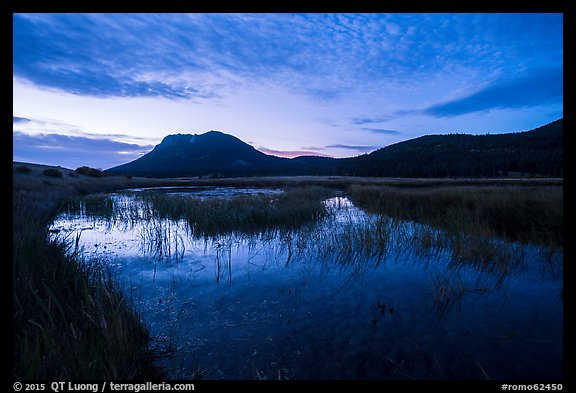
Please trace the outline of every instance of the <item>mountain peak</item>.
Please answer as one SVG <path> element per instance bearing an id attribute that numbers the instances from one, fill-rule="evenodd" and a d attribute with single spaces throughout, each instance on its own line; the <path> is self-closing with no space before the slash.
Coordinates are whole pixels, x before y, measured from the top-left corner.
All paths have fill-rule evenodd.
<path id="1" fill-rule="evenodd" d="M 269 156 L 257 150 L 250 145 L 231 135 L 215 130 L 200 134 L 181 133 L 167 135 L 152 151 L 132 162 L 109 169 L 110 172 L 130 173 L 134 175 L 167 177 L 174 176 L 193 176 L 211 174 L 223 175 L 232 173 L 249 175 L 259 173 L 264 168 L 269 166 L 282 159 Z"/>
<path id="2" fill-rule="evenodd" d="M 400 177 L 492 177 L 511 173 L 544 176 L 563 176 L 563 123 L 561 119 L 538 128 L 526 132 L 482 135 L 464 134 L 428 135 L 394 144 L 365 155 L 346 159 L 334 159 L 323 157 L 301 157 L 297 159 L 287 159 L 265 154 L 237 138 L 219 131 L 212 130 L 202 134 L 174 134 L 166 136 L 152 151 L 132 162 L 109 169 L 111 173 L 122 173 L 140 176 L 170 177 L 189 176 L 246 176 L 269 175 L 338 175 Z"/>
<path id="3" fill-rule="evenodd" d="M 161 143 L 165 142 L 181 142 L 187 139 L 193 140 L 197 138 L 209 138 L 227 136 L 234 138 L 236 138 L 231 135 L 226 134 L 220 131 L 212 130 L 200 134 L 196 133 L 193 134 L 189 133 L 184 133 L 170 134 L 164 137 Z"/>

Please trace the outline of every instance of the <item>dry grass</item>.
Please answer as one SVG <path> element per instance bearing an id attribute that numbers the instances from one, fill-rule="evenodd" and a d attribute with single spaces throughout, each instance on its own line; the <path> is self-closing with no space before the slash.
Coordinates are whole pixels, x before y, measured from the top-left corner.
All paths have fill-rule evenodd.
<path id="1" fill-rule="evenodd" d="M 499 236 L 513 241 L 533 243 L 549 246 L 561 247 L 563 242 L 563 198 L 562 187 L 508 186 L 470 186 L 399 188 L 400 187 L 353 186 L 347 191 L 355 203 L 368 211 L 429 224 L 456 233 L 474 234 L 489 237 Z"/>
<path id="2" fill-rule="evenodd" d="M 44 193 L 41 185 L 35 184 L 38 189 L 13 189 L 13 263 L 12 276 L 13 290 L 12 319 L 13 375 L 16 380 L 59 379 L 152 379 L 163 378 L 162 372 L 153 365 L 154 355 L 148 350 L 148 334 L 117 286 L 114 279 L 95 261 L 81 260 L 70 242 L 62 240 L 49 240 L 48 225 L 65 195 L 68 188 L 53 190 L 54 182 L 65 179 L 65 174 L 63 178 L 50 178 L 50 184 L 44 183 Z"/>
<path id="3" fill-rule="evenodd" d="M 256 187 L 319 186 L 345 189 L 353 185 L 370 186 L 389 186 L 405 188 L 421 188 L 464 185 L 475 186 L 515 185 L 520 186 L 562 186 L 564 180 L 560 178 L 485 178 L 477 179 L 449 178 L 435 179 L 351 177 L 345 176 L 290 176 L 256 177 L 213 179 L 189 178 L 166 178 L 162 179 L 138 177 L 128 178 L 121 176 L 107 176 L 99 178 L 83 175 L 74 176 L 75 171 L 68 169 L 56 167 L 63 174 L 63 178 L 53 179 L 42 176 L 41 172 L 45 169 L 54 167 L 36 164 L 13 162 L 13 181 L 14 189 L 33 191 L 48 190 L 52 192 L 60 192 L 65 191 L 83 194 L 96 192 L 139 187 L 172 186 L 213 186 L 236 187 Z M 28 168 L 32 171 L 28 174 L 19 172 L 18 168 L 23 166 Z"/>

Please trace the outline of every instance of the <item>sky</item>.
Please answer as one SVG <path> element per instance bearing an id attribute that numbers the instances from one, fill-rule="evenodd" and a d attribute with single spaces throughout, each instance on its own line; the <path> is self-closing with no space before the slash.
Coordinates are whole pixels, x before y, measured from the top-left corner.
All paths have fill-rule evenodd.
<path id="1" fill-rule="evenodd" d="M 129 162 L 148 152 L 167 135 L 179 133 L 200 134 L 214 129 L 231 134 L 266 153 L 286 157 L 305 155 L 352 157 L 422 135 L 457 133 L 479 134 L 527 131 L 563 117 L 563 15 L 546 13 L 435 14 L 279 14 L 13 14 L 13 160 L 74 168 L 84 165 L 104 169 Z"/>

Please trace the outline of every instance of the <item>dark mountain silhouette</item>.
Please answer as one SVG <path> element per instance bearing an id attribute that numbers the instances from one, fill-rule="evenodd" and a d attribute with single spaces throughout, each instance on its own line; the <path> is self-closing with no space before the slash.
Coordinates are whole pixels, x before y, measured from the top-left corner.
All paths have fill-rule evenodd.
<path id="1" fill-rule="evenodd" d="M 224 176 L 229 175 L 239 176 L 265 174 L 274 169 L 283 165 L 286 159 L 265 154 L 235 137 L 218 131 L 211 131 L 200 135 L 182 134 L 168 135 L 149 153 L 129 163 L 109 169 L 108 172 L 117 173 L 125 173 L 140 176 L 170 177 L 185 176 L 218 175 Z"/>
<path id="2" fill-rule="evenodd" d="M 356 176 L 441 177 L 489 177 L 509 174 L 513 172 L 519 175 L 536 175 L 557 177 L 563 175 L 563 120 L 561 119 L 530 131 L 514 133 L 479 135 L 457 134 L 424 136 L 385 147 L 366 155 L 349 159 L 339 167 L 339 174 L 349 173 Z"/>
<path id="3" fill-rule="evenodd" d="M 414 177 L 484 177 L 516 175 L 563 176 L 563 121 L 561 119 L 530 131 L 515 133 L 480 135 L 456 134 L 424 136 L 391 145 L 362 156 L 340 159 L 310 156 L 304 156 L 290 159 L 267 155 L 259 151 L 235 137 L 216 131 L 198 135 L 185 134 L 169 135 L 149 153 L 132 162 L 109 169 L 108 172 L 153 177 L 206 176 L 218 177 L 227 176 L 290 175 L 328 175 Z"/>

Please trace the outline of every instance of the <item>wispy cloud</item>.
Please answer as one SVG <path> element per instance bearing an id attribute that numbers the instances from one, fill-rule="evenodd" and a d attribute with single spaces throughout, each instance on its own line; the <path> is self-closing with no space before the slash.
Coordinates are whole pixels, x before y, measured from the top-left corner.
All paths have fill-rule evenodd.
<path id="1" fill-rule="evenodd" d="M 52 134 L 138 145 L 151 145 L 162 138 L 168 129 L 243 129 L 243 136 L 258 145 L 276 146 L 275 154 L 293 155 L 352 154 L 379 143 L 390 143 L 424 131 L 446 129 L 498 129 L 504 124 L 516 128 L 552 120 L 547 113 L 562 113 L 563 14 L 403 14 L 399 13 L 337 14 L 178 14 L 13 14 L 13 47 L 14 129 L 30 136 Z M 290 146 L 286 140 L 270 142 L 270 134 L 290 134 Z M 70 140 L 53 140 L 71 148 Z M 311 149 L 300 147 L 313 144 L 321 146 Z M 137 139 L 144 135 L 157 140 Z M 15 151 L 27 148 L 15 144 Z M 34 119 L 53 117 L 55 121 Z M 122 130 L 133 135 L 127 139 Z"/>
<path id="2" fill-rule="evenodd" d="M 150 151 L 154 147 L 120 142 L 104 138 L 90 138 L 82 136 L 70 136 L 58 134 L 42 134 L 32 135 L 20 132 L 13 131 L 13 159 L 18 161 L 42 163 L 47 162 L 59 162 L 61 166 L 73 169 L 79 166 L 85 165 L 99 167 L 104 156 L 112 166 L 131 161 Z"/>
<path id="3" fill-rule="evenodd" d="M 482 76 L 513 71 L 510 60 L 522 55 L 531 63 L 544 61 L 526 47 L 517 45 L 521 39 L 539 45 L 549 53 L 562 52 L 562 42 L 550 40 L 551 34 L 542 36 L 541 27 L 562 31 L 560 15 L 410 14 L 14 14 L 13 45 L 14 75 L 46 88 L 54 88 L 81 95 L 133 97 L 142 96 L 159 96 L 171 98 L 215 98 L 224 93 L 222 87 L 237 83 L 239 88 L 247 81 L 258 84 L 268 80 L 273 80 L 312 98 L 329 101 L 368 86 L 366 80 L 384 92 L 392 80 L 397 84 L 416 86 L 424 79 L 452 72 L 455 68 L 473 70 L 482 67 Z M 492 34 L 480 34 L 487 29 Z"/>
<path id="4" fill-rule="evenodd" d="M 357 145 L 339 144 L 336 144 L 332 145 L 325 146 L 328 148 L 333 148 L 350 150 L 364 153 L 379 149 L 379 148 L 383 146 L 363 145 Z"/>
<path id="5" fill-rule="evenodd" d="M 377 128 L 362 128 L 362 130 L 371 132 L 372 133 L 382 134 L 393 135 L 399 135 L 402 133 L 401 132 L 397 130 L 393 130 Z"/>
<path id="6" fill-rule="evenodd" d="M 425 114 L 438 117 L 451 116 L 456 116 L 474 112 L 485 111 L 492 109 L 504 109 L 528 107 L 561 102 L 563 98 L 563 75 L 561 67 L 552 69 L 536 70 L 524 76 L 497 82 L 469 95 L 450 101 L 434 105 L 424 110 Z"/>
<path id="7" fill-rule="evenodd" d="M 355 117 L 350 119 L 350 122 L 355 125 L 362 125 L 380 123 L 386 122 L 392 118 L 391 116 L 382 116 L 372 117 L 367 116 L 363 117 Z"/>
<path id="8" fill-rule="evenodd" d="M 335 100 L 342 97 L 346 93 L 342 89 L 334 88 L 323 88 L 317 87 L 319 88 L 310 88 L 306 90 L 306 93 L 312 97 L 318 99 L 322 101 L 328 101 Z"/>
<path id="9" fill-rule="evenodd" d="M 79 137 L 96 140 L 106 140 L 115 141 L 119 143 L 134 144 L 140 146 L 149 146 L 157 140 L 153 139 L 120 133 L 101 133 L 88 131 L 83 129 L 77 125 L 56 119 L 32 118 L 28 118 L 13 116 L 14 133 L 33 136 L 42 135 L 55 135 L 75 137 Z M 16 139 L 17 144 L 20 139 Z"/>
<path id="10" fill-rule="evenodd" d="M 24 123 L 29 123 L 31 120 L 27 118 L 21 117 L 13 116 L 13 124 Z"/>
<path id="11" fill-rule="evenodd" d="M 177 98 L 211 97 L 214 93 L 202 86 L 193 84 L 201 80 L 188 81 L 178 76 L 184 71 L 192 72 L 202 70 L 194 56 L 185 56 L 194 49 L 185 38 L 184 31 L 178 31 L 178 23 L 174 26 L 170 24 L 170 18 L 164 18 L 161 25 L 156 24 L 158 16 L 109 14 L 64 14 L 18 15 L 14 16 L 14 75 L 40 86 L 62 90 L 75 94 L 100 97 L 117 96 L 121 97 L 158 96 Z"/>
<path id="12" fill-rule="evenodd" d="M 303 156 L 317 156 L 328 157 L 328 156 L 317 151 L 311 150 L 304 150 L 306 149 L 298 150 L 279 150 L 271 149 L 264 147 L 258 147 L 257 149 L 265 154 L 272 155 L 280 157 L 289 158 L 293 158 Z"/>

